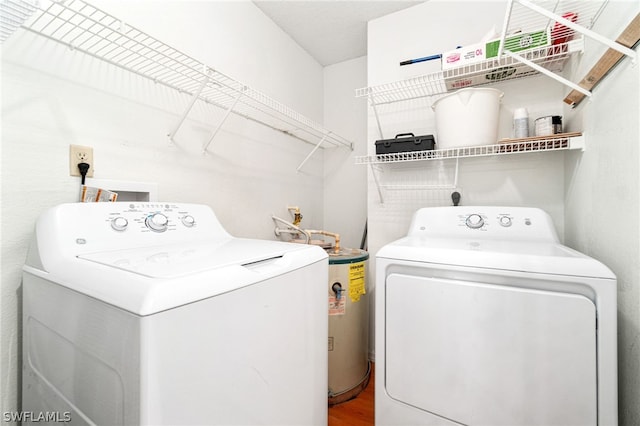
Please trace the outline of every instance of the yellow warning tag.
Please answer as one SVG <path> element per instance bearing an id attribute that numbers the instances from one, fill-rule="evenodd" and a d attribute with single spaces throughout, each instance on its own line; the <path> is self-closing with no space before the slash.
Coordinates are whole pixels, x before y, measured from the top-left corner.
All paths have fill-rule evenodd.
<path id="1" fill-rule="evenodd" d="M 352 302 L 356 302 L 360 300 L 361 295 L 366 294 L 365 281 L 365 262 L 360 262 L 358 263 L 354 263 L 349 265 L 349 295 Z"/>

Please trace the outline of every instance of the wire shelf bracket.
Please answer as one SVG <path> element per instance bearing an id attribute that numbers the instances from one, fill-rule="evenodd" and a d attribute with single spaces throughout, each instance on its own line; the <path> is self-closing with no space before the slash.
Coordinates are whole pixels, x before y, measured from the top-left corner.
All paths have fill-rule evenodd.
<path id="1" fill-rule="evenodd" d="M 531 61 L 520 55 L 513 53 L 509 51 L 505 51 L 502 53 L 526 65 L 531 68 L 556 80 L 563 84 L 588 96 L 591 96 L 591 92 L 587 90 L 567 79 L 554 72 L 547 69 Z"/>
<path id="2" fill-rule="evenodd" d="M 203 79 L 201 84 L 197 90 L 192 96 L 192 98 L 187 107 L 173 129 L 167 136 L 172 143 L 175 143 L 174 137 L 186 119 L 194 105 L 199 98 L 202 91 L 209 81 L 210 79 L 207 72 L 207 76 Z"/>
<path id="3" fill-rule="evenodd" d="M 234 101 L 228 108 L 225 114 L 221 120 L 218 124 L 216 128 L 207 142 L 203 145 L 202 152 L 204 154 L 206 153 L 209 146 L 212 142 L 235 107 L 242 96 L 244 92 L 239 92 Z"/>
<path id="4" fill-rule="evenodd" d="M 380 182 L 377 174 L 375 168 L 374 163 L 369 163 L 371 171 L 377 190 L 379 198 L 379 202 L 384 205 L 384 197 L 382 191 Z"/>
<path id="5" fill-rule="evenodd" d="M 318 142 L 309 154 L 305 158 L 300 164 L 295 171 L 299 172 L 306 163 L 321 146 L 324 141 L 326 140 L 329 135 L 330 134 L 327 134 Z"/>
<path id="6" fill-rule="evenodd" d="M 376 104 L 375 99 L 372 94 L 369 97 L 370 104 L 374 113 L 375 119 L 376 119 L 377 127 L 380 139 L 384 139 L 380 120 L 378 110 Z"/>

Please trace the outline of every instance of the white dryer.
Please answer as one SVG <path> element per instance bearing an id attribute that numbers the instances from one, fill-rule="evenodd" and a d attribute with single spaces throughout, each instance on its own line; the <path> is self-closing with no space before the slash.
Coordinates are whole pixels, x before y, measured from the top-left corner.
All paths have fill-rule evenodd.
<path id="1" fill-rule="evenodd" d="M 549 215 L 539 209 L 507 207 L 443 207 L 420 209 L 415 213 L 407 236 L 382 248 L 376 255 L 376 380 L 375 407 L 376 425 L 510 425 L 617 425 L 616 279 L 613 273 L 601 263 L 560 244 Z"/>
<path id="2" fill-rule="evenodd" d="M 63 204 L 48 211 L 39 218 L 23 276 L 23 410 L 37 420 L 55 417 L 69 420 L 72 425 L 205 425 L 326 425 L 327 354 L 326 285 L 328 277 L 327 254 L 318 247 L 231 237 L 221 226 L 211 209 L 200 204 L 136 203 Z"/>

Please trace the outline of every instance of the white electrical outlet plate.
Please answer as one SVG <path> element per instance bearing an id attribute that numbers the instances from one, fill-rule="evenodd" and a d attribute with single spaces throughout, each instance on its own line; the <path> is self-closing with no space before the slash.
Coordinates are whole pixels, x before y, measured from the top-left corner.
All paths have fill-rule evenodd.
<path id="1" fill-rule="evenodd" d="M 74 145 L 70 145 L 69 156 L 69 168 L 71 176 L 81 176 L 78 167 L 78 163 L 88 163 L 90 167 L 87 173 L 86 177 L 93 177 L 94 173 L 93 147 Z"/>

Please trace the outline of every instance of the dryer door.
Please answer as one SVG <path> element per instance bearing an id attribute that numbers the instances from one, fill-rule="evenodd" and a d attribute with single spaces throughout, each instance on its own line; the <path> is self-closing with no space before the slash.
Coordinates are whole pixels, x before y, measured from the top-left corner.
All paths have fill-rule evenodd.
<path id="1" fill-rule="evenodd" d="M 448 419 L 468 425 L 597 425 L 596 354 L 596 307 L 586 296 L 447 279 L 420 277 L 393 273 L 386 280 L 386 306 L 385 385 L 389 396 L 399 401 Z"/>

